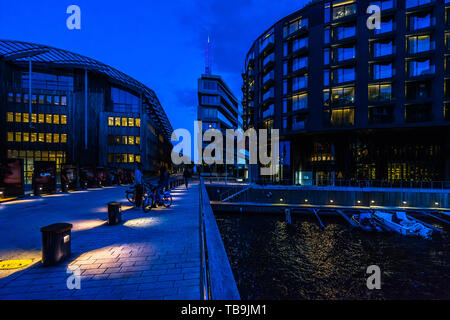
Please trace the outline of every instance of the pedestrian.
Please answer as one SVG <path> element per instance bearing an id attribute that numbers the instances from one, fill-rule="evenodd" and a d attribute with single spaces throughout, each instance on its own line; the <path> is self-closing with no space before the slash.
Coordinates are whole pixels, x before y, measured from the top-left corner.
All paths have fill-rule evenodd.
<path id="1" fill-rule="evenodd" d="M 135 190 L 135 204 L 138 209 L 142 206 L 143 194 L 143 180 L 142 165 L 141 163 L 137 163 L 134 174 Z"/>
<path id="2" fill-rule="evenodd" d="M 188 181 L 190 174 L 187 168 L 186 167 L 183 173 L 183 176 L 186 188 L 187 190 L 188 188 Z"/>

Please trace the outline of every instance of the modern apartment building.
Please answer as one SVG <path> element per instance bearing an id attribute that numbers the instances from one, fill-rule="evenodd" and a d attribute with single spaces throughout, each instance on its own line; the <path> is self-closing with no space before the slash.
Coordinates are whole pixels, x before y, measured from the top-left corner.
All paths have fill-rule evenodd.
<path id="1" fill-rule="evenodd" d="M 198 81 L 198 121 L 202 121 L 202 133 L 209 129 L 216 129 L 221 131 L 225 138 L 226 129 L 237 129 L 239 124 L 238 118 L 239 114 L 238 110 L 239 104 L 237 99 L 220 76 L 204 73 Z M 203 172 L 214 172 L 225 173 L 225 166 L 218 165 L 213 168 L 207 168 L 203 167 Z M 203 149 L 207 146 L 210 142 L 203 142 Z M 230 167 L 230 170 L 235 170 L 235 167 Z M 225 159 L 225 148 L 223 152 L 224 157 Z"/>
<path id="2" fill-rule="evenodd" d="M 39 162 L 55 163 L 58 174 L 64 164 L 69 164 L 81 167 L 95 167 L 133 169 L 136 162 L 142 162 L 146 171 L 157 171 L 161 165 L 170 166 L 171 139 L 172 127 L 154 92 L 146 86 L 125 74 L 96 60 L 67 51 L 46 46 L 16 41 L 1 41 L 0 45 L 0 128 L 1 140 L 0 160 L 3 164 L 10 159 L 22 159 L 25 185 L 31 185 L 35 164 Z"/>
<path id="3" fill-rule="evenodd" d="M 378 1 L 360 0 L 336 1 L 314 1 L 298 11 L 278 21 L 256 39 L 246 57 L 243 87 L 244 128 L 278 128 L 281 135 L 281 166 L 271 181 L 308 185 L 358 184 L 362 181 L 376 182 L 380 185 L 418 186 L 437 181 L 450 181 L 450 0 L 382 0 Z M 368 27 L 367 21 L 371 14 L 366 12 L 370 5 L 377 5 L 381 10 L 380 29 Z"/>

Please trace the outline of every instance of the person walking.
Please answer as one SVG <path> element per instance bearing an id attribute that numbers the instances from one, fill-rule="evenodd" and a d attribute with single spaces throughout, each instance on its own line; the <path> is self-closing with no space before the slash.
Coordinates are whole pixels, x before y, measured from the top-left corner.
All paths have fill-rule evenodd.
<path id="1" fill-rule="evenodd" d="M 188 189 L 188 183 L 189 183 L 188 181 L 190 174 L 187 168 L 186 167 L 183 173 L 184 182 L 185 182 L 186 189 Z"/>
<path id="2" fill-rule="evenodd" d="M 141 163 L 137 163 L 134 174 L 135 182 L 135 204 L 138 209 L 142 206 L 143 194 L 143 180 L 142 165 Z"/>

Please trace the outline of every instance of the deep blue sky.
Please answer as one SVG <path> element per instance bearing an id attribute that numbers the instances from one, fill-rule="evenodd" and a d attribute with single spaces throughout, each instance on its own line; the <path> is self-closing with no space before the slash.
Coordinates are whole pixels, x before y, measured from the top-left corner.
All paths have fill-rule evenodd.
<path id="1" fill-rule="evenodd" d="M 124 1 L 62 0 L 19 1 L 7 0 L 0 0 L 0 39 L 28 41 L 64 49 L 90 57 L 110 65 L 131 76 L 155 90 L 174 128 L 184 128 L 191 129 L 196 118 L 197 98 L 197 79 L 205 68 L 205 51 L 208 32 L 212 39 L 212 68 L 214 73 L 222 76 L 240 101 L 242 96 L 240 89 L 242 84 L 241 79 L 245 56 L 255 38 L 281 18 L 301 8 L 308 1 L 302 0 L 178 0 L 168 1 L 128 0 Z M 66 27 L 66 9 L 71 3 L 81 7 L 81 30 L 70 31 Z"/>

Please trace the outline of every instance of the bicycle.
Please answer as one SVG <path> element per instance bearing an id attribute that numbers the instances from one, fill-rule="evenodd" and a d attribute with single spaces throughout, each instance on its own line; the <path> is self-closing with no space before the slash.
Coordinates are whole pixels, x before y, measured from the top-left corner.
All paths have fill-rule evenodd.
<path id="1" fill-rule="evenodd" d="M 134 205 L 136 204 L 135 198 L 136 194 L 136 188 L 135 186 L 131 186 L 130 189 L 125 191 L 126 193 L 126 197 L 129 202 Z M 143 186 L 143 194 L 147 193 L 149 191 L 150 187 L 150 186 L 148 183 L 144 183 Z"/>
<path id="2" fill-rule="evenodd" d="M 150 212 L 153 207 L 162 206 L 166 208 L 170 207 L 172 204 L 172 197 L 170 193 L 170 191 L 163 191 L 161 187 L 160 186 L 156 186 L 154 187 L 150 187 L 150 190 L 147 190 L 144 194 L 143 204 L 142 207 L 144 212 L 146 213 Z"/>

